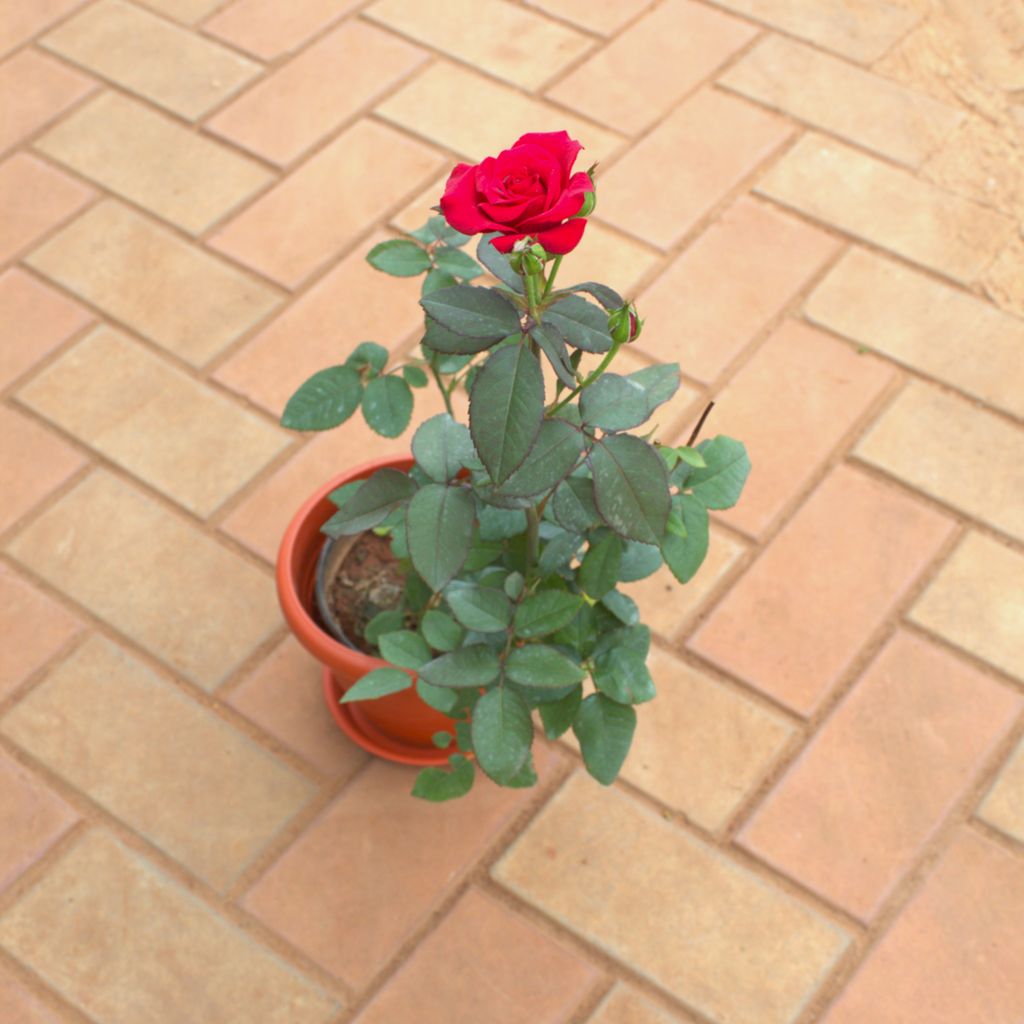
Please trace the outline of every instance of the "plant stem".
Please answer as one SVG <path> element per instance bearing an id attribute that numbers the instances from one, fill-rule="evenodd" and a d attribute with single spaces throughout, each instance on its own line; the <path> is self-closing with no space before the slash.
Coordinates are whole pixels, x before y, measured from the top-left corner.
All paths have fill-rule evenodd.
<path id="1" fill-rule="evenodd" d="M 525 577 L 529 576 L 539 556 L 539 533 L 540 517 L 537 507 L 526 508 L 527 528 L 527 556 Z"/>
<path id="2" fill-rule="evenodd" d="M 449 393 L 442 382 L 441 377 L 436 368 L 432 364 L 431 371 L 435 381 L 442 395 L 448 414 L 454 418 L 454 412 Z"/>
<path id="3" fill-rule="evenodd" d="M 552 264 L 552 268 L 542 295 L 542 299 L 546 299 L 550 292 L 558 272 L 563 256 L 558 254 L 555 258 Z"/>
<path id="4" fill-rule="evenodd" d="M 705 421 L 715 404 L 712 400 L 703 412 L 689 438 L 685 447 L 692 447 L 698 436 L 703 426 Z"/>
<path id="5" fill-rule="evenodd" d="M 557 403 L 546 410 L 546 414 L 550 415 L 556 412 L 598 379 L 608 367 L 621 347 L 623 343 L 614 343 L 597 368 L 591 373 L 572 391 Z"/>
<path id="6" fill-rule="evenodd" d="M 539 302 L 537 288 L 537 279 L 535 275 L 525 273 L 524 278 L 526 295 L 528 300 L 530 316 L 534 323 L 540 323 L 540 316 L 538 308 Z"/>

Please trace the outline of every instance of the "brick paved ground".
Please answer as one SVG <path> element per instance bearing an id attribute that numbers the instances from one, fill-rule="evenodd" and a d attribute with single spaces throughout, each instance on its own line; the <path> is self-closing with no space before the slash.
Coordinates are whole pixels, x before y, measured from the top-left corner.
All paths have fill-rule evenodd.
<path id="1" fill-rule="evenodd" d="M 0 0 L 0 725 L 0 1018 L 6 1024 L 407 1024 L 784 1024 L 1021 1024 L 1024 1012 L 1024 447 L 1024 105 L 1024 14 L 1011 0 L 147 0 Z M 375 275 L 362 260 L 371 242 L 420 223 L 452 161 L 493 152 L 523 131 L 566 127 L 601 161 L 598 215 L 562 274 L 605 279 L 636 296 L 649 322 L 637 359 L 681 361 L 686 384 L 670 434 L 681 435 L 709 395 L 720 399 L 713 427 L 748 439 L 756 469 L 742 507 L 716 519 L 710 562 L 685 591 L 660 576 L 634 586 L 659 637 L 652 665 L 659 685 L 620 785 L 605 791 L 583 774 L 569 746 L 545 750 L 540 790 L 498 792 L 482 783 L 465 803 L 437 808 L 409 799 L 410 772 L 369 760 L 332 728 L 319 699 L 317 669 L 284 631 L 270 580 L 275 544 L 293 507 L 331 472 L 407 443 L 374 439 L 359 423 L 313 440 L 285 433 L 276 419 L 295 383 L 367 337 L 401 351 L 417 342 L 416 285 Z"/>

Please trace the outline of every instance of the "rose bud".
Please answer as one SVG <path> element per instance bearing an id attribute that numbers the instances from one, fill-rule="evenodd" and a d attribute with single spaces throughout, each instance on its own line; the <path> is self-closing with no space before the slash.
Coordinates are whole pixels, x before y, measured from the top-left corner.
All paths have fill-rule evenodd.
<path id="1" fill-rule="evenodd" d="M 627 304 L 609 314 L 608 321 L 610 334 L 614 342 L 618 344 L 628 343 L 636 339 L 641 333 L 643 322 L 638 317 L 635 305 Z"/>
<path id="2" fill-rule="evenodd" d="M 583 204 L 578 212 L 574 216 L 577 218 L 585 218 L 590 216 L 596 206 L 596 191 L 590 191 L 585 194 Z"/>

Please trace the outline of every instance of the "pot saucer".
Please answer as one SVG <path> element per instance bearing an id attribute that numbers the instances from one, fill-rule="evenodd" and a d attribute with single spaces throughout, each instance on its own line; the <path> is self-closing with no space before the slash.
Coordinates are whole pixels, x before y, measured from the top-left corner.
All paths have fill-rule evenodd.
<path id="1" fill-rule="evenodd" d="M 358 746 L 374 755 L 396 763 L 417 766 L 442 766 L 447 764 L 450 751 L 441 750 L 433 746 L 425 747 L 403 742 L 387 735 L 375 727 L 359 710 L 358 703 L 340 704 L 342 693 L 330 671 L 326 666 L 323 670 L 323 693 L 334 721 Z"/>

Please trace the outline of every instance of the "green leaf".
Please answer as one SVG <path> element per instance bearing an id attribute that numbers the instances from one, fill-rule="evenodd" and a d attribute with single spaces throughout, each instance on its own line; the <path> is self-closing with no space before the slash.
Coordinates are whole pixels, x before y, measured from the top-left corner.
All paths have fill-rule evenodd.
<path id="1" fill-rule="evenodd" d="M 364 480 L 357 480 L 342 485 L 334 490 L 329 495 L 329 499 L 336 508 L 342 507 L 363 486 Z"/>
<path id="2" fill-rule="evenodd" d="M 380 635 L 378 646 L 383 659 L 396 666 L 416 670 L 432 658 L 430 649 L 422 636 L 409 630 L 401 630 Z"/>
<path id="3" fill-rule="evenodd" d="M 484 587 L 469 583 L 458 582 L 450 585 L 445 591 L 445 598 L 455 617 L 462 625 L 468 629 L 483 633 L 500 631 L 506 629 L 512 618 L 512 605 L 503 591 L 488 587 Z"/>
<path id="4" fill-rule="evenodd" d="M 646 666 L 645 659 L 635 651 L 625 648 L 616 648 L 604 654 L 596 659 L 593 675 L 594 684 L 600 691 L 615 701 L 622 704 L 635 704 L 652 700 L 656 693 L 654 683 Z"/>
<path id="5" fill-rule="evenodd" d="M 413 678 L 406 672 L 393 668 L 379 668 L 368 673 L 347 690 L 342 698 L 340 703 L 347 703 L 363 700 L 376 699 L 408 689 L 413 685 Z"/>
<path id="6" fill-rule="evenodd" d="M 508 679 L 524 686 L 547 689 L 560 688 L 580 682 L 585 678 L 586 674 L 582 668 L 555 648 L 546 645 L 531 644 L 512 649 L 505 660 L 505 674 Z"/>
<path id="7" fill-rule="evenodd" d="M 436 352 L 452 355 L 471 355 L 490 348 L 494 345 L 497 339 L 481 339 L 468 337 L 452 332 L 438 323 L 428 319 L 426 324 L 425 333 L 421 343 L 426 349 Z"/>
<path id="8" fill-rule="evenodd" d="M 454 739 L 453 735 L 449 732 L 445 731 L 440 731 L 433 734 L 431 738 L 433 745 L 443 750 L 451 745 Z"/>
<path id="9" fill-rule="evenodd" d="M 376 646 L 383 634 L 393 632 L 402 628 L 404 620 L 404 613 L 400 610 L 386 610 L 378 613 L 370 619 L 364 630 L 364 639 L 372 646 Z"/>
<path id="10" fill-rule="evenodd" d="M 472 361 L 473 355 L 448 355 L 436 352 L 428 348 L 424 348 L 424 355 L 439 374 L 446 375 L 456 374 L 467 366 Z"/>
<path id="11" fill-rule="evenodd" d="M 450 227 L 443 215 L 434 215 L 422 227 L 409 233 L 414 237 L 427 245 L 440 241 L 452 246 L 461 246 L 468 242 L 471 236 L 465 235 Z"/>
<path id="12" fill-rule="evenodd" d="M 577 534 L 561 531 L 557 535 L 548 540 L 545 544 L 538 560 L 538 568 L 543 575 L 551 574 L 561 569 L 569 563 L 579 550 L 583 543 L 583 538 Z"/>
<path id="13" fill-rule="evenodd" d="M 453 689 L 482 687 L 494 681 L 498 676 L 501 667 L 497 654 L 486 644 L 472 644 L 441 656 L 429 662 L 420 669 L 420 677 L 430 685 Z"/>
<path id="14" fill-rule="evenodd" d="M 680 369 L 677 362 L 646 367 L 628 375 L 628 379 L 640 385 L 647 395 L 648 407 L 648 417 L 661 405 L 670 400 L 678 391 L 680 384 Z"/>
<path id="15" fill-rule="evenodd" d="M 513 572 L 504 580 L 503 589 L 508 597 L 514 601 L 521 597 L 523 592 L 525 583 L 524 576 L 518 572 Z"/>
<path id="16" fill-rule="evenodd" d="M 302 384 L 289 400 L 281 418 L 281 424 L 288 429 L 307 431 L 331 429 L 348 419 L 358 407 L 362 396 L 362 385 L 358 372 L 350 366 L 335 366 L 318 372 Z"/>
<path id="17" fill-rule="evenodd" d="M 377 434 L 390 438 L 398 437 L 409 424 L 413 408 L 413 397 L 410 387 L 401 377 L 389 375 L 375 378 L 366 385 L 362 400 L 362 408 L 365 421 Z"/>
<path id="18" fill-rule="evenodd" d="M 630 626 L 626 626 L 610 630 L 605 630 L 595 644 L 593 652 L 595 657 L 599 657 L 608 652 L 618 648 L 630 650 L 645 660 L 649 654 L 651 639 L 651 632 L 648 626 L 637 624 Z"/>
<path id="19" fill-rule="evenodd" d="M 321 529 L 327 535 L 336 538 L 340 536 L 360 533 L 381 523 L 396 506 L 416 494 L 416 484 L 407 474 L 392 468 L 385 468 L 377 471 L 365 481 L 356 493 L 340 507 Z"/>
<path id="20" fill-rule="evenodd" d="M 618 582 L 632 582 L 648 577 L 662 566 L 662 557 L 658 547 L 628 540 L 624 545 L 618 577 Z"/>
<path id="21" fill-rule="evenodd" d="M 543 420 L 544 404 L 544 385 L 538 361 L 525 344 L 502 348 L 490 355 L 473 384 L 470 400 L 470 430 L 475 447 L 495 486 L 500 486 L 525 460 L 538 435 Z"/>
<path id="22" fill-rule="evenodd" d="M 469 285 L 458 285 L 439 290 L 421 298 L 420 303 L 429 317 L 451 331 L 469 338 L 497 341 L 519 331 L 520 327 L 520 314 L 514 305 L 498 291 Z"/>
<path id="23" fill-rule="evenodd" d="M 542 591 L 527 599 L 515 610 L 514 627 L 517 636 L 523 638 L 532 638 L 547 635 L 565 627 L 577 614 L 583 602 L 579 595 L 562 591 L 549 590 Z"/>
<path id="24" fill-rule="evenodd" d="M 466 281 L 474 279 L 482 275 L 484 271 L 472 257 L 456 248 L 441 246 L 434 250 L 434 261 L 438 269 L 448 274 Z"/>
<path id="25" fill-rule="evenodd" d="M 475 455 L 471 437 L 467 428 L 453 419 L 448 413 L 440 413 L 424 421 L 415 432 L 412 441 L 412 452 L 417 463 L 435 482 L 444 483 L 454 477 Z"/>
<path id="26" fill-rule="evenodd" d="M 477 248 L 477 260 L 491 272 L 499 281 L 520 294 L 524 293 L 524 286 L 522 278 L 512 269 L 507 255 L 499 252 L 491 243 L 493 239 L 501 235 L 497 231 L 483 236 L 480 241 Z"/>
<path id="27" fill-rule="evenodd" d="M 639 622 L 639 608 L 633 599 L 617 590 L 611 590 L 602 597 L 600 602 L 601 606 L 609 611 L 621 622 L 627 626 L 633 626 Z"/>
<path id="28" fill-rule="evenodd" d="M 709 527 L 707 510 L 699 499 L 686 494 L 673 498 L 673 504 L 680 509 L 687 535 L 684 539 L 670 533 L 665 536 L 661 545 L 661 550 L 665 563 L 675 577 L 682 583 L 688 583 L 699 569 L 707 553 L 709 542 Z"/>
<path id="29" fill-rule="evenodd" d="M 429 484 L 418 491 L 409 504 L 406 514 L 406 527 L 409 552 L 414 568 L 435 591 L 440 591 L 461 568 L 465 561 L 473 539 L 474 505 L 471 495 L 465 489 L 437 484 Z"/>
<path id="30" fill-rule="evenodd" d="M 585 292 L 597 299 L 606 310 L 618 309 L 625 305 L 625 299 L 611 288 L 596 282 L 587 282 L 570 286 L 568 290 L 574 292 Z"/>
<path id="31" fill-rule="evenodd" d="M 671 398 L 678 389 L 680 380 L 678 365 L 672 364 L 648 367 L 625 376 L 605 373 L 580 395 L 580 408 L 584 423 L 611 431 L 621 431 L 637 426 L 649 419 L 656 408 Z"/>
<path id="32" fill-rule="evenodd" d="M 449 715 L 454 712 L 459 703 L 460 695 L 458 690 L 444 688 L 430 684 L 421 677 L 416 681 L 416 690 L 419 697 L 425 704 L 443 714 Z"/>
<path id="33" fill-rule="evenodd" d="M 412 796 L 432 802 L 441 802 L 462 797 L 471 790 L 475 776 L 475 769 L 473 763 L 463 755 L 454 754 L 449 757 L 450 771 L 437 767 L 428 767 L 421 770 L 418 774 L 412 790 Z"/>
<path id="34" fill-rule="evenodd" d="M 564 384 L 571 389 L 575 387 L 577 383 L 574 369 L 571 363 L 563 338 L 554 327 L 542 323 L 533 325 L 530 330 L 530 336 L 544 353 L 557 377 Z"/>
<path id="35" fill-rule="evenodd" d="M 421 388 L 426 387 L 429 382 L 427 374 L 421 367 L 413 365 L 407 365 L 402 368 L 402 377 L 411 388 Z"/>
<path id="36" fill-rule="evenodd" d="M 680 459 L 691 467 L 701 469 L 706 467 L 707 463 L 700 451 L 686 446 L 680 446 L 674 449 Z"/>
<path id="37" fill-rule="evenodd" d="M 504 547 L 501 542 L 495 541 L 486 542 L 478 540 L 471 548 L 463 567 L 463 572 L 468 573 L 477 572 L 498 560 L 504 553 Z"/>
<path id="38" fill-rule="evenodd" d="M 431 609 L 424 614 L 420 624 L 421 631 L 426 641 L 433 649 L 444 652 L 454 651 L 462 641 L 464 634 L 463 628 L 445 613 L 435 609 Z"/>
<path id="39" fill-rule="evenodd" d="M 569 296 L 548 308 L 544 313 L 545 323 L 552 325 L 568 344 L 589 352 L 600 353 L 608 351 L 613 344 L 608 328 L 608 315 L 593 304 L 577 296 Z"/>
<path id="40" fill-rule="evenodd" d="M 405 240 L 388 240 L 375 245 L 365 258 L 374 268 L 394 276 L 405 277 L 415 276 L 431 268 L 431 263 L 428 253 L 418 244 Z"/>
<path id="41" fill-rule="evenodd" d="M 552 514 L 556 521 L 567 530 L 573 533 L 584 533 L 599 522 L 599 516 L 595 502 L 593 481 L 588 477 L 574 476 L 563 481 L 555 491 L 551 504 Z"/>
<path id="42" fill-rule="evenodd" d="M 738 500 L 750 471 L 751 465 L 744 445 L 734 439 L 721 435 L 701 443 L 698 448 L 706 463 L 706 467 L 694 469 L 687 479 L 686 486 L 708 509 L 726 509 L 732 507 Z"/>
<path id="43" fill-rule="evenodd" d="M 345 365 L 350 366 L 358 370 L 363 367 L 369 367 L 375 374 L 381 372 L 387 364 L 390 352 L 383 346 L 371 341 L 366 341 L 360 343 L 347 359 Z"/>
<path id="44" fill-rule="evenodd" d="M 573 730 L 579 742 L 585 766 L 590 774 L 605 786 L 613 783 L 629 751 L 636 725 L 636 713 L 634 708 L 615 702 L 600 692 L 589 696 L 582 702 L 573 724 Z"/>
<path id="45" fill-rule="evenodd" d="M 521 510 L 508 510 L 481 503 L 478 506 L 477 512 L 480 539 L 484 541 L 495 541 L 507 539 L 523 534 L 526 530 L 526 519 L 525 512 Z"/>
<path id="46" fill-rule="evenodd" d="M 544 727 L 544 731 L 547 738 L 553 740 L 558 738 L 570 728 L 578 712 L 582 699 L 582 686 L 579 686 L 566 696 L 556 701 L 542 704 L 538 706 L 538 711 Z"/>
<path id="47" fill-rule="evenodd" d="M 658 544 L 664 534 L 671 503 L 667 472 L 664 461 L 650 445 L 638 438 L 627 435 L 605 436 L 593 446 L 588 456 L 592 473 L 596 506 L 603 520 L 621 536 L 644 543 Z"/>
<path id="48" fill-rule="evenodd" d="M 522 464 L 494 492 L 499 497 L 532 497 L 551 490 L 574 468 L 583 449 L 583 434 L 577 429 L 562 419 L 544 419 L 533 445 Z"/>
<path id="49" fill-rule="evenodd" d="M 578 578 L 580 586 L 593 600 L 598 600 L 614 588 L 619 576 L 623 545 L 619 537 L 612 533 L 608 533 L 598 541 L 591 544 L 580 566 Z"/>
<path id="50" fill-rule="evenodd" d="M 515 776 L 529 755 L 533 737 L 530 711 L 520 696 L 503 685 L 491 690 L 480 698 L 474 709 L 471 720 L 471 730 L 474 753 L 482 770 L 499 784 Z"/>
<path id="51" fill-rule="evenodd" d="M 570 648 L 582 658 L 589 657 L 599 636 L 599 629 L 595 607 L 588 604 L 584 604 L 574 619 L 566 626 L 551 636 L 551 641 L 556 644 Z"/>
<path id="52" fill-rule="evenodd" d="M 429 272 L 424 278 L 421 287 L 421 297 L 429 295 L 434 292 L 442 289 L 452 287 L 459 283 L 457 279 L 451 275 L 442 271 L 434 269 Z"/>
<path id="53" fill-rule="evenodd" d="M 529 788 L 533 786 L 537 783 L 538 779 L 533 763 L 532 754 L 528 754 L 527 758 L 524 762 L 520 769 L 511 776 L 503 778 L 501 784 L 508 788 Z"/>

